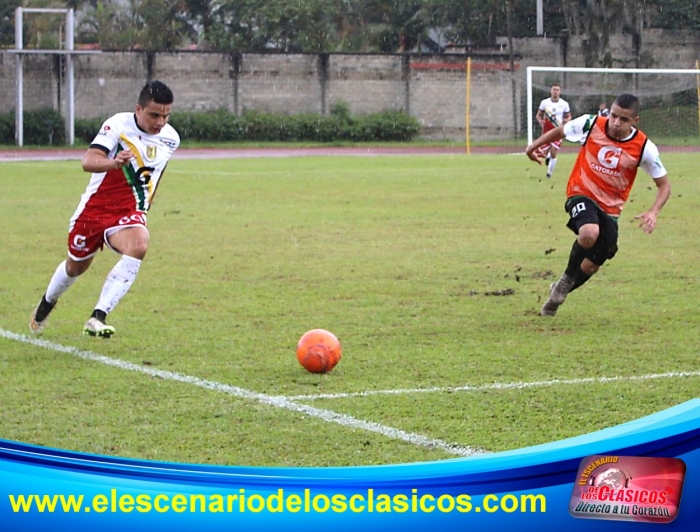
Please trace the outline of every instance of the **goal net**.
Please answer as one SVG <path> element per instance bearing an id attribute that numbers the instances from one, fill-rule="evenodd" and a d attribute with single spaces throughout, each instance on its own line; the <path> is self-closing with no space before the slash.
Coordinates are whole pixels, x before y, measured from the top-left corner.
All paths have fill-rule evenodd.
<path id="1" fill-rule="evenodd" d="M 541 101 L 550 96 L 551 85 L 558 83 L 561 87 L 561 95 L 570 105 L 573 118 L 585 114 L 596 114 L 602 102 L 608 109 L 616 96 L 622 93 L 631 93 L 638 97 L 641 105 L 639 126 L 655 143 L 674 145 L 700 145 L 700 106 L 698 96 L 700 92 L 700 69 L 615 69 L 560 67 L 527 67 L 527 123 L 528 143 L 541 134 L 540 126 L 534 118 Z"/>

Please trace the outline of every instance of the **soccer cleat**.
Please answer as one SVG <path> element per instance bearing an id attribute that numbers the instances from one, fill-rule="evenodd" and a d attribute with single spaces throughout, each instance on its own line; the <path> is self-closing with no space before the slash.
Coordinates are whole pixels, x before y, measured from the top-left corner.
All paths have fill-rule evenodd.
<path id="1" fill-rule="evenodd" d="M 551 173 L 548 172 L 546 175 L 546 176 L 548 179 L 551 178 Z"/>
<path id="2" fill-rule="evenodd" d="M 91 336 L 97 336 L 105 338 L 110 338 L 115 332 L 115 328 L 112 326 L 106 324 L 95 317 L 91 317 L 86 323 L 84 327 L 83 334 Z"/>
<path id="3" fill-rule="evenodd" d="M 550 295 L 549 297 L 542 307 L 540 312 L 541 316 L 555 316 L 559 306 L 559 304 L 554 303 L 551 298 L 555 283 L 550 284 Z"/>
<path id="4" fill-rule="evenodd" d="M 55 306 L 55 303 L 51 303 L 46 300 L 44 294 L 32 313 L 29 325 L 30 331 L 34 334 L 39 334 L 43 331 L 47 324 L 49 315 Z"/>
<path id="5" fill-rule="evenodd" d="M 563 304 L 575 281 L 565 274 L 556 282 L 550 285 L 550 294 L 547 300 L 541 308 L 541 316 L 555 316 L 560 305 Z"/>

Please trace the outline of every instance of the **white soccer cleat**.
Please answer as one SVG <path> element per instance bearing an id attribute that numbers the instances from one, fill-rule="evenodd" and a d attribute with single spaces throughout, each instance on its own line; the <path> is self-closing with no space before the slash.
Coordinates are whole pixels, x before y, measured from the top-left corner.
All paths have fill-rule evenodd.
<path id="1" fill-rule="evenodd" d="M 97 336 L 105 338 L 110 338 L 115 332 L 115 328 L 102 322 L 96 318 L 92 317 L 86 322 L 84 327 L 83 334 L 91 336 Z"/>

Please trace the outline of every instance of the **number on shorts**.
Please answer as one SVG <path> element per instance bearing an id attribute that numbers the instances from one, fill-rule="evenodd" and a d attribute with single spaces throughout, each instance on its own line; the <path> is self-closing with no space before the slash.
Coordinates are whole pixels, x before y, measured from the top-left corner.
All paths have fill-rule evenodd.
<path id="1" fill-rule="evenodd" d="M 572 217 L 576 217 L 579 213 L 586 210 L 586 205 L 582 202 L 573 206 L 573 207 L 571 211 L 571 215 Z"/>

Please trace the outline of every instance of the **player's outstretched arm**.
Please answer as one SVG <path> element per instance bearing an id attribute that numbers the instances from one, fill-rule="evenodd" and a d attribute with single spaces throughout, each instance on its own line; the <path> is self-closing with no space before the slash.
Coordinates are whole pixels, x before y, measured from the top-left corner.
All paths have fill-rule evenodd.
<path id="1" fill-rule="evenodd" d="M 541 165 L 542 163 L 540 158 L 545 156 L 540 150 L 541 147 L 555 141 L 561 140 L 565 137 L 563 125 L 549 131 L 538 138 L 534 140 L 532 144 L 528 145 L 525 151 L 526 155 L 533 161 Z"/>
<path id="2" fill-rule="evenodd" d="M 671 190 L 671 186 L 667 175 L 663 177 L 655 179 L 654 181 L 657 187 L 657 194 L 653 205 L 649 210 L 634 217 L 634 219 L 638 219 L 641 220 L 639 227 L 643 229 L 645 233 L 649 234 L 652 233 L 656 226 L 658 215 L 670 196 Z"/>

